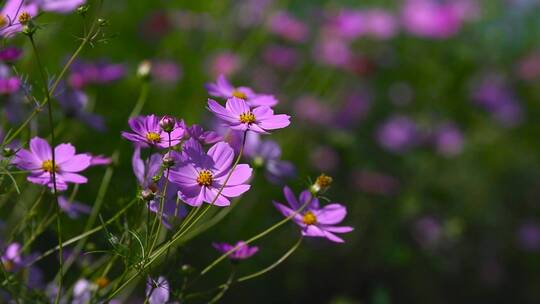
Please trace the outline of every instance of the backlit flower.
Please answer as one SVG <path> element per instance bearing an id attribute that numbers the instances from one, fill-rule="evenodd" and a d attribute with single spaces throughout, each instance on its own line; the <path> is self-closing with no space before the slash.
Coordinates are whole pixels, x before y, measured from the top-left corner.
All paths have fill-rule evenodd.
<path id="1" fill-rule="evenodd" d="M 182 154 L 177 156 L 178 165 L 170 171 L 169 180 L 179 187 L 178 196 L 191 206 L 200 206 L 203 202 L 212 203 L 217 206 L 227 206 L 230 204 L 229 197 L 237 197 L 249 190 L 250 185 L 246 184 L 247 180 L 251 177 L 252 170 L 248 164 L 240 164 L 235 167 L 232 173 L 230 173 L 234 157 L 234 151 L 226 142 L 220 142 L 214 145 L 205 153 L 201 145 L 195 139 L 190 139 L 184 144 Z M 217 198 L 217 194 L 222 187 L 223 189 Z M 231 174 L 229 178 L 225 184 L 226 177 Z"/>
<path id="2" fill-rule="evenodd" d="M 178 144 L 184 135 L 184 129 L 177 123 L 173 130 L 170 133 L 170 144 L 169 141 L 169 133 L 166 132 L 161 128 L 159 123 L 161 118 L 158 116 L 151 115 L 147 116 L 140 116 L 129 119 L 128 122 L 133 132 L 122 132 L 123 137 L 143 147 L 152 146 L 167 148 L 170 146 L 174 146 Z"/>
<path id="3" fill-rule="evenodd" d="M 273 95 L 263 94 L 256 94 L 251 88 L 247 87 L 235 87 L 226 79 L 224 75 L 220 75 L 215 83 L 209 83 L 205 85 L 209 95 L 226 99 L 229 99 L 235 97 L 244 100 L 251 107 L 264 106 L 262 105 L 271 107 L 276 105 L 278 101 Z"/>
<path id="4" fill-rule="evenodd" d="M 31 175 L 26 178 L 32 183 L 45 185 L 54 190 L 53 177 L 53 172 L 55 172 L 56 180 L 56 187 L 58 191 L 66 190 L 68 183 L 82 184 L 87 182 L 87 178 L 77 173 L 84 170 L 90 166 L 92 157 L 88 154 L 75 154 L 75 147 L 68 143 L 61 144 L 55 147 L 55 164 L 53 164 L 52 157 L 52 149 L 46 140 L 35 136 L 30 142 L 30 150 L 22 149 L 17 152 L 14 162 L 18 168 L 29 171 Z"/>
<path id="5" fill-rule="evenodd" d="M 225 122 L 231 129 L 243 131 L 248 130 L 258 133 L 266 134 L 268 130 L 280 129 L 287 127 L 290 123 L 290 116 L 283 114 L 275 115 L 272 109 L 267 106 L 261 106 L 251 109 L 244 99 L 234 97 L 227 100 L 225 108 L 214 100 L 210 99 L 208 101 L 208 109 L 212 112 L 219 118 Z"/>
<path id="6" fill-rule="evenodd" d="M 286 217 L 292 216 L 292 220 L 302 229 L 302 235 L 313 237 L 323 237 L 335 242 L 341 243 L 345 241 L 334 234 L 337 233 L 348 233 L 354 229 L 348 226 L 334 226 L 344 220 L 347 213 L 345 206 L 335 203 L 331 203 L 321 208 L 318 198 L 312 196 L 310 192 L 306 190 L 301 193 L 297 201 L 295 195 L 289 187 L 285 186 L 283 190 L 284 194 L 289 206 L 273 201 L 276 208 Z M 304 210 L 300 210 L 303 206 Z"/>

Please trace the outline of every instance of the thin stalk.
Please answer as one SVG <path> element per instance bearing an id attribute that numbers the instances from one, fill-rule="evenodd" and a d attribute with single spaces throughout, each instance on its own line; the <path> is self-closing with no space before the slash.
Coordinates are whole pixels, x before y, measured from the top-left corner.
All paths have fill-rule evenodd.
<path id="1" fill-rule="evenodd" d="M 63 248 L 62 239 L 61 210 L 58 201 L 58 195 L 56 181 L 56 172 L 55 139 L 54 125 L 52 109 L 52 104 L 50 101 L 51 97 L 47 80 L 35 42 L 32 34 L 28 35 L 28 36 L 31 43 L 35 58 L 37 63 L 45 93 L 45 103 L 47 104 L 48 112 L 48 119 L 50 131 L 51 143 L 52 165 L 52 177 L 54 194 L 53 194 L 56 205 L 57 219 L 56 218 L 57 226 L 57 232 L 59 247 L 59 271 L 60 273 L 58 287 L 58 292 L 55 299 L 55 304 L 58 304 L 61 296 L 63 284 L 63 263 L 62 246 Z"/>
<path id="2" fill-rule="evenodd" d="M 260 276 L 270 271 L 279 265 L 283 262 L 291 255 L 295 252 L 298 247 L 300 246 L 303 239 L 302 235 L 298 240 L 282 257 L 272 264 L 265 268 L 252 274 L 241 277 L 237 280 L 237 282 L 241 282 L 249 280 Z"/>
<path id="3" fill-rule="evenodd" d="M 64 242 L 64 246 L 67 246 L 87 237 L 96 233 L 102 230 L 106 226 L 111 224 L 129 209 L 133 205 L 138 201 L 138 199 L 134 199 L 125 206 L 125 207 L 118 212 L 111 218 L 105 222 L 101 225 L 95 228 L 70 239 Z M 28 265 L 30 265 L 48 256 L 58 250 L 59 250 L 59 246 L 48 250 L 39 256 Z"/>
<path id="4" fill-rule="evenodd" d="M 289 216 L 273 225 L 260 233 L 256 235 L 244 242 L 245 246 L 263 237 L 281 226 L 289 221 L 294 217 L 300 213 L 306 207 L 310 204 L 314 197 L 313 193 L 310 199 L 306 201 L 307 202 Z M 216 259 L 200 273 L 201 276 L 205 274 L 235 251 L 243 245 L 243 244 L 236 246 Z"/>

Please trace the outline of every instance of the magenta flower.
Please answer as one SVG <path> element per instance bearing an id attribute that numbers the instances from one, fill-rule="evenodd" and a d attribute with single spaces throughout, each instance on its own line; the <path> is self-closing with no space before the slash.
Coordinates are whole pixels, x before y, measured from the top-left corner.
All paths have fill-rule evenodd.
<path id="1" fill-rule="evenodd" d="M 225 108 L 210 98 L 208 101 L 208 109 L 212 112 L 219 118 L 224 121 L 226 125 L 229 125 L 231 129 L 242 131 L 250 130 L 257 133 L 267 134 L 269 130 L 279 129 L 287 127 L 290 123 L 290 116 L 283 114 L 275 115 L 272 109 L 267 106 L 260 106 L 256 107 L 252 110 L 244 99 L 234 97 L 227 100 Z"/>
<path id="2" fill-rule="evenodd" d="M 228 258 L 232 260 L 242 260 L 247 259 L 254 255 L 260 249 L 256 246 L 248 246 L 244 241 L 239 241 L 234 245 L 226 243 L 213 243 L 213 247 L 222 253 L 226 253 L 238 246 L 238 248 L 234 251 L 228 255 Z"/>
<path id="3" fill-rule="evenodd" d="M 17 33 L 22 31 L 22 26 L 18 20 L 19 16 L 23 13 L 28 13 L 32 18 L 36 16 L 38 12 L 38 8 L 36 4 L 28 4 L 20 3 L 24 0 L 7 0 L 4 5 L 0 12 L 0 37 L 8 37 L 12 36 Z"/>
<path id="4" fill-rule="evenodd" d="M 201 145 L 195 139 L 190 139 L 184 144 L 182 153 L 176 156 L 178 165 L 172 169 L 169 174 L 169 180 L 177 185 L 179 189 L 178 194 L 181 199 L 191 206 L 199 206 L 204 202 L 211 203 L 215 200 L 214 205 L 219 206 L 227 206 L 230 204 L 229 197 L 237 197 L 249 190 L 250 185 L 246 184 L 247 180 L 251 177 L 252 169 L 248 164 L 239 164 L 235 168 L 226 184 L 225 181 L 230 172 L 234 157 L 234 152 L 230 145 L 224 142 L 220 142 L 212 146 L 206 154 Z M 222 192 L 216 200 L 217 193 L 223 186 Z"/>
<path id="5" fill-rule="evenodd" d="M 7 95 L 12 94 L 16 92 L 20 89 L 21 85 L 21 81 L 18 77 L 14 76 L 12 77 L 0 78 L 0 95 Z"/>
<path id="6" fill-rule="evenodd" d="M 176 123 L 175 126 L 170 134 L 170 144 L 169 141 L 169 134 L 162 129 L 159 124 L 161 117 L 153 115 L 149 115 L 147 116 L 140 116 L 129 119 L 128 123 L 134 133 L 122 131 L 122 136 L 126 139 L 131 141 L 143 147 L 153 146 L 157 147 L 166 148 L 177 145 L 183 137 L 185 132 L 179 123 Z"/>
<path id="7" fill-rule="evenodd" d="M 111 63 L 106 60 L 102 60 L 97 62 L 88 62 L 80 60 L 72 64 L 70 71 L 71 72 L 68 78 L 69 85 L 76 89 L 81 89 L 87 85 L 96 84 L 107 84 L 120 79 L 125 75 L 125 68 L 123 64 L 115 64 Z"/>
<path id="8" fill-rule="evenodd" d="M 235 97 L 242 99 L 246 101 L 250 107 L 265 106 L 271 107 L 276 105 L 278 101 L 273 95 L 263 94 L 256 94 L 251 88 L 247 87 L 235 87 L 226 79 L 224 75 L 220 75 L 215 83 L 209 83 L 205 85 L 205 86 L 210 96 L 228 99 Z"/>
<path id="9" fill-rule="evenodd" d="M 88 154 L 75 154 L 75 147 L 68 143 L 61 144 L 55 147 L 55 160 L 56 164 L 53 165 L 52 158 L 52 149 L 46 140 L 38 137 L 33 137 L 30 142 L 30 150 L 22 149 L 17 152 L 14 162 L 20 169 L 30 171 L 30 175 L 26 179 L 32 183 L 49 186 L 47 187 L 54 189 L 52 172 L 56 172 L 56 186 L 57 190 L 62 191 L 67 189 L 67 183 L 71 183 L 82 184 L 87 182 L 87 178 L 77 173 L 84 170 L 90 166 L 92 157 Z"/>
<path id="10" fill-rule="evenodd" d="M 5 270 L 9 272 L 16 272 L 26 266 L 30 263 L 36 258 L 36 254 L 31 254 L 27 256 L 23 256 L 22 247 L 19 243 L 11 243 L 5 249 L 1 255 L 0 260 L 2 263 Z"/>
<path id="11" fill-rule="evenodd" d="M 0 60 L 2 61 L 11 63 L 17 60 L 21 57 L 22 53 L 22 49 L 15 47 L 7 47 L 0 50 Z"/>
<path id="12" fill-rule="evenodd" d="M 228 76 L 233 74 L 240 69 L 241 65 L 241 61 L 239 57 L 233 53 L 225 51 L 217 54 L 210 59 L 209 66 L 209 72 L 214 78 L 222 74 Z"/>
<path id="13" fill-rule="evenodd" d="M 290 207 L 277 202 L 273 202 L 277 209 L 286 217 L 293 215 L 292 220 L 302 228 L 302 235 L 313 237 L 323 237 L 338 243 L 342 243 L 345 241 L 333 233 L 348 233 L 354 229 L 348 226 L 334 226 L 343 220 L 347 213 L 346 209 L 342 204 L 332 203 L 321 208 L 319 204 L 319 200 L 306 190 L 301 193 L 298 201 L 290 188 L 285 186 L 283 190 L 286 199 Z M 308 205 L 300 212 L 294 214 L 306 204 Z"/>
<path id="14" fill-rule="evenodd" d="M 213 144 L 223 140 L 222 136 L 221 136 L 217 133 L 213 131 L 206 131 L 201 127 L 195 124 L 190 127 L 186 127 L 186 132 L 189 138 L 197 139 L 200 143 L 205 144 Z"/>
<path id="15" fill-rule="evenodd" d="M 253 160 L 254 166 L 263 166 L 265 170 L 265 175 L 268 180 L 273 183 L 278 184 L 282 183 L 284 180 L 296 176 L 296 171 L 295 166 L 290 162 L 281 160 L 281 149 L 277 142 L 270 140 L 261 140 L 259 135 L 255 133 L 249 133 L 247 136 L 244 152 L 246 156 Z"/>
<path id="16" fill-rule="evenodd" d="M 41 9 L 44 11 L 54 12 L 63 14 L 72 12 L 80 6 L 86 3 L 86 0 L 36 0 L 35 2 L 39 4 Z"/>

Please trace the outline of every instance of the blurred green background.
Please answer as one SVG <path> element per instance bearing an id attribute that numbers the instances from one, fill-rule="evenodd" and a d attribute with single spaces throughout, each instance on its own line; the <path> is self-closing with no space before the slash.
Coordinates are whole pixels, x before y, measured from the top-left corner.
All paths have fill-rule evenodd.
<path id="1" fill-rule="evenodd" d="M 74 143 L 79 151 L 109 155 L 120 148 L 120 154 L 102 212 L 105 220 L 136 194 L 136 182 L 131 167 L 132 145 L 119 136 L 138 97 L 141 81 L 136 76 L 137 65 L 144 60 L 169 60 L 180 68 L 180 78 L 169 83 L 153 79 L 143 114 L 169 114 L 210 127 L 204 84 L 215 80 L 218 71 L 225 72 L 235 85 L 244 85 L 279 97 L 278 111 L 292 115 L 292 126 L 271 135 L 282 147 L 284 159 L 294 162 L 298 176 L 286 183 L 299 194 L 321 171 L 334 177 L 334 183 L 326 196 L 347 206 L 349 213 L 344 223 L 356 229 L 343 237 L 347 243 L 337 245 L 321 239 L 307 239 L 295 254 L 274 271 L 262 277 L 233 287 L 223 299 L 223 303 L 475 303 L 540 303 L 540 223 L 539 219 L 540 153 L 540 105 L 540 25 L 538 0 L 463 1 L 463 11 L 455 12 L 448 1 L 422 1 L 440 7 L 423 13 L 427 21 L 422 25 L 442 32 L 426 34 L 414 29 L 404 12 L 413 1 L 317 1 L 311 0 L 157 1 L 105 1 L 102 14 L 108 22 L 103 41 L 83 51 L 80 58 L 88 61 L 105 59 L 125 65 L 126 75 L 115 83 L 85 88 L 94 112 L 105 117 L 107 132 L 100 133 L 57 112 L 59 139 Z M 180 249 L 174 263 L 153 268 L 152 275 L 164 274 L 175 287 L 182 283 L 181 264 L 201 269 L 219 255 L 211 246 L 212 241 L 232 242 L 248 238 L 282 218 L 270 202 L 283 201 L 282 186 L 268 183 L 262 172 L 257 172 L 252 188 L 224 221 Z M 81 17 L 76 14 L 61 17 L 45 14 L 38 21 L 44 27 L 35 38 L 50 75 L 58 75 L 61 65 L 76 47 L 82 31 Z M 294 243 L 299 231 L 292 223 L 256 243 L 261 252 L 239 266 L 239 272 L 250 273 L 274 262 Z M 376 9 L 385 11 L 395 28 L 389 36 L 373 34 L 389 24 L 374 22 L 374 30 L 359 28 L 353 38 L 339 36 L 355 27 L 337 22 L 343 11 L 366 11 Z M 104 171 L 98 168 L 88 171 L 89 183 L 80 187 L 77 200 L 91 205 Z M 303 25 L 305 32 L 303 39 L 287 37 L 299 25 L 285 23 L 282 33 L 272 25 L 272 19 L 281 11 Z M 37 75 L 29 46 L 22 36 L 9 42 L 24 47 L 24 57 L 17 65 L 24 74 Z M 223 263 L 212 276 L 197 283 L 197 289 L 204 290 L 226 281 L 229 265 Z M 33 251 L 44 251 L 56 243 L 52 231 L 36 242 Z M 78 234 L 79 222 L 65 218 L 67 237 Z M 97 249 L 109 246 L 103 235 L 91 239 Z M 272 47 L 285 47 L 294 59 L 267 50 Z M 338 65 L 330 62 L 341 56 L 348 58 Z M 38 125 L 46 125 L 46 115 L 41 113 Z M 339 46 L 325 45 L 329 40 Z M 46 128 L 38 135 L 47 136 Z M 421 6 L 411 8 L 419 13 Z"/>

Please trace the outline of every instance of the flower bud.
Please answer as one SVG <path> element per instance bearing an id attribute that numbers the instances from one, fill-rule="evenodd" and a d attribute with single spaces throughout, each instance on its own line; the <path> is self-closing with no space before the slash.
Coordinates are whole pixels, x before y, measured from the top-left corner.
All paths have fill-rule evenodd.
<path id="1" fill-rule="evenodd" d="M 5 147 L 4 149 L 3 147 L 2 155 L 7 158 L 8 158 L 14 155 L 15 154 L 15 150 L 9 147 Z"/>
<path id="2" fill-rule="evenodd" d="M 330 176 L 323 174 L 321 174 L 316 180 L 314 184 L 310 187 L 310 191 L 315 194 L 325 190 L 330 187 L 331 184 L 333 180 Z"/>
<path id="3" fill-rule="evenodd" d="M 137 71 L 137 76 L 142 79 L 145 80 L 151 79 L 150 78 L 151 74 L 152 64 L 149 60 L 143 60 L 139 65 Z"/>
<path id="4" fill-rule="evenodd" d="M 104 27 L 109 25 L 109 23 L 106 19 L 100 18 L 98 18 L 97 21 L 99 25 L 99 26 Z"/>
<path id="5" fill-rule="evenodd" d="M 79 15 L 84 16 L 85 16 L 89 9 L 89 5 L 85 4 L 86 5 L 82 5 L 77 8 L 77 10 L 76 10 Z"/>
<path id="6" fill-rule="evenodd" d="M 176 124 L 176 120 L 174 117 L 167 115 L 166 115 L 162 117 L 159 123 L 160 126 L 162 130 L 168 133 L 172 132 Z"/>
<path id="7" fill-rule="evenodd" d="M 24 11 L 20 13 L 18 17 L 18 20 L 20 24 L 25 25 L 29 23 L 32 18 L 30 14 L 27 12 Z"/>
<path id="8" fill-rule="evenodd" d="M 140 196 L 143 200 L 148 201 L 150 201 L 154 199 L 155 197 L 155 192 L 149 189 L 146 189 L 141 191 Z"/>
<path id="9" fill-rule="evenodd" d="M 169 168 L 173 167 L 175 163 L 174 158 L 166 154 L 162 159 L 163 165 L 165 168 Z"/>
<path id="10" fill-rule="evenodd" d="M 109 285 L 110 281 L 108 278 L 104 277 L 98 277 L 95 281 L 96 285 L 101 289 L 107 287 Z"/>
<path id="11" fill-rule="evenodd" d="M 28 24 L 24 24 L 22 28 L 22 33 L 28 36 L 31 36 L 36 32 L 37 28 L 35 24 L 31 21 L 30 21 L 26 23 Z"/>
<path id="12" fill-rule="evenodd" d="M 185 264 L 181 266 L 181 272 L 185 274 L 189 274 L 193 272 L 194 270 L 194 269 L 191 265 L 187 264 Z"/>

